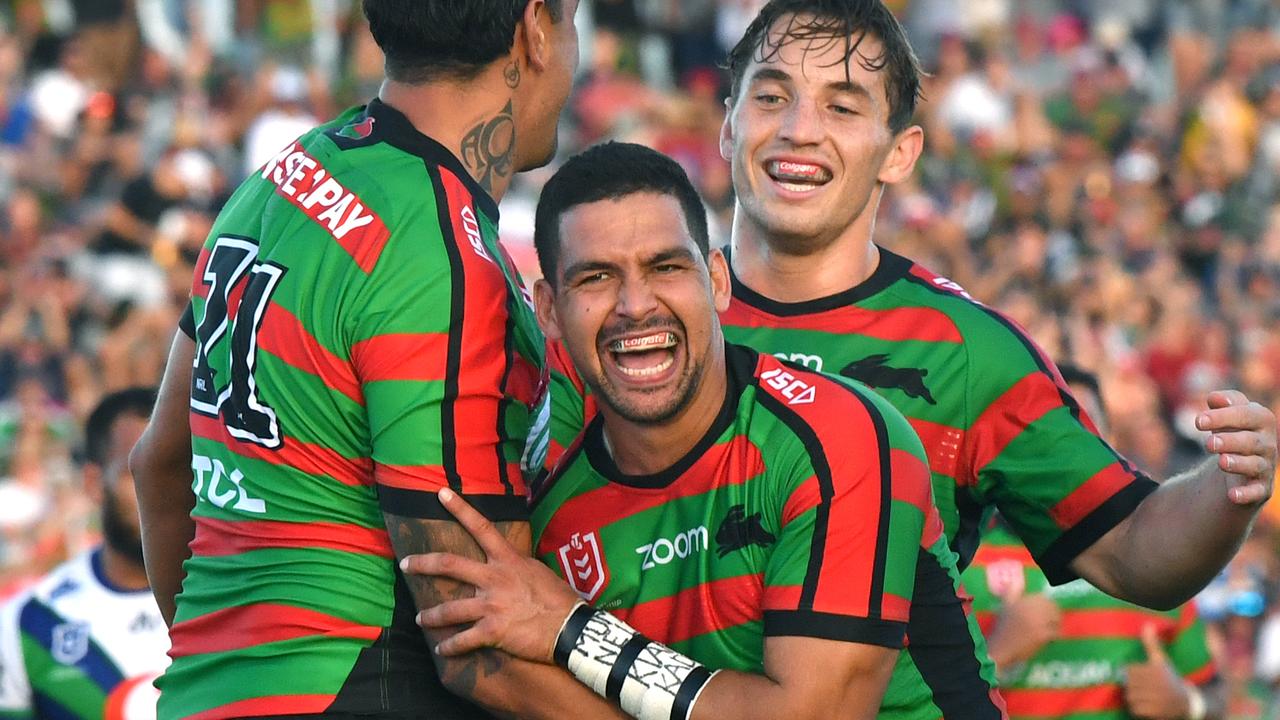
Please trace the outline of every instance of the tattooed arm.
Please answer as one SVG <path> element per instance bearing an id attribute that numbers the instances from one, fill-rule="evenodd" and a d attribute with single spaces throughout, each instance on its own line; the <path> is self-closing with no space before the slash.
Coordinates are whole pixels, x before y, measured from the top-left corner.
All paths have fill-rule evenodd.
<path id="1" fill-rule="evenodd" d="M 556 666 L 521 661 L 495 649 L 486 648 L 463 656 L 445 657 L 433 653 L 438 673 L 445 687 L 503 717 L 563 720 L 567 718 L 594 719 L 614 719 L 627 717 Z M 463 527 L 454 522 L 401 517 L 383 513 L 397 556 L 433 551 L 448 552 L 480 560 L 484 558 L 483 552 Z M 475 593 L 472 587 L 445 578 L 405 575 L 406 581 L 419 609 L 427 609 L 445 601 L 470 597 Z M 527 522 L 500 522 L 493 525 L 513 545 L 528 553 L 530 545 L 530 530 Z M 431 647 L 463 628 L 425 631 Z"/>

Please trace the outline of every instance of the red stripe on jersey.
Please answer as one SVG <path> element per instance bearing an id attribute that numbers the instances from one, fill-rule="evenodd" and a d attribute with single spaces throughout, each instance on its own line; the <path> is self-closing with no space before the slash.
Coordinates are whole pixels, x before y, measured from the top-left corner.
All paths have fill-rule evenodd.
<path id="1" fill-rule="evenodd" d="M 1035 561 L 1025 546 L 1019 545 L 992 545 L 984 543 L 978 549 L 971 564 L 974 568 L 1002 561 L 1014 561 L 1027 565 L 1034 565 Z"/>
<path id="2" fill-rule="evenodd" d="M 789 368 L 771 355 L 760 353 L 756 371 L 760 390 L 792 410 L 814 435 L 819 446 L 813 450 L 840 449 L 836 455 L 826 454 L 830 467 L 833 497 L 829 501 L 825 538 L 815 539 L 814 547 L 822 550 L 822 566 L 813 578 L 817 585 L 812 591 L 812 607 L 802 609 L 868 618 L 881 599 L 871 597 L 874 577 L 885 569 L 877 566 L 878 547 L 889 535 L 880 531 L 891 519 L 881 516 L 883 483 L 880 459 L 880 439 L 867 407 L 851 389 L 819 374 Z M 902 482 L 929 485 L 927 472 L 904 478 Z"/>
<path id="3" fill-rule="evenodd" d="M 445 362 L 448 345 L 448 333 L 422 333 L 418 334 L 388 334 L 376 336 L 353 344 L 351 350 L 351 362 L 361 383 L 382 381 L 441 381 L 446 375 Z"/>
<path id="4" fill-rule="evenodd" d="M 651 639 L 667 644 L 675 643 L 762 619 L 763 612 L 761 603 L 763 576 L 757 574 L 715 580 L 682 590 L 673 595 L 610 611 L 622 620 Z"/>
<path id="5" fill-rule="evenodd" d="M 518 353 L 513 353 L 512 364 L 505 388 L 504 393 L 530 408 L 534 407 L 540 396 L 540 392 L 543 386 L 542 372 L 535 366 Z"/>
<path id="6" fill-rule="evenodd" d="M 907 622 L 910 615 L 910 599 L 902 597 L 887 592 L 882 595 L 882 618 L 894 621 Z"/>
<path id="7" fill-rule="evenodd" d="M 1125 707 L 1122 688 L 1117 683 L 1076 689 L 1021 689 L 1007 688 L 1001 690 L 1010 716 L 1060 717 L 1076 713 L 1092 712 L 1121 711 Z"/>
<path id="8" fill-rule="evenodd" d="M 1094 610 L 1074 609 L 1063 613 L 1060 629 L 1060 637 L 1079 639 L 1102 638 L 1139 638 L 1145 626 L 1155 625 L 1162 643 L 1170 643 L 1176 627 L 1171 619 L 1138 609 L 1098 609 Z"/>
<path id="9" fill-rule="evenodd" d="M 973 478 L 961 477 L 961 473 L 966 469 L 959 466 L 958 460 L 964 437 L 962 430 L 920 418 L 908 417 L 908 422 L 919 437 L 926 452 L 929 467 L 932 472 L 955 478 L 958 484 L 965 485 L 975 482 Z"/>
<path id="10" fill-rule="evenodd" d="M 211 256 L 211 251 L 209 247 L 205 246 L 201 250 L 197 259 L 193 276 L 192 295 L 196 297 L 207 298 L 209 286 L 202 280 Z"/>
<path id="11" fill-rule="evenodd" d="M 926 517 L 933 506 L 932 489 L 928 466 L 914 455 L 907 451 L 895 448 L 890 450 L 890 465 L 893 479 L 892 490 L 894 500 L 905 502 L 920 510 Z"/>
<path id="12" fill-rule="evenodd" d="M 818 506 L 821 500 L 819 484 L 816 477 L 812 476 L 795 488 L 784 504 L 781 523 L 784 527 L 801 515 Z"/>
<path id="13" fill-rule="evenodd" d="M 982 634 L 986 637 L 990 637 L 991 633 L 994 629 L 999 616 L 996 612 L 990 611 L 976 611 L 973 614 Z"/>
<path id="14" fill-rule="evenodd" d="M 585 388 L 584 383 L 578 374 L 566 349 L 560 340 L 547 343 L 546 358 L 547 367 L 550 371 L 558 373 L 570 381 L 580 395 L 585 395 Z"/>
<path id="15" fill-rule="evenodd" d="M 1134 481 L 1135 477 L 1117 461 L 1099 471 L 1051 508 L 1050 515 L 1060 528 L 1067 529 L 1073 527 L 1085 518 L 1124 487 Z"/>
<path id="16" fill-rule="evenodd" d="M 329 549 L 393 559 L 395 555 L 386 530 L 339 523 L 302 523 L 271 521 L 253 521 L 231 522 L 197 515 L 195 536 L 191 544 L 193 554 L 204 557 L 229 556 L 260 549 L 279 548 Z"/>
<path id="17" fill-rule="evenodd" d="M 663 492 L 643 493 L 611 483 L 571 498 L 558 508 L 539 540 L 537 554 L 542 555 L 556 551 L 576 533 L 602 528 L 636 514 L 683 498 L 701 495 L 718 488 L 746 483 L 764 471 L 764 465 L 760 451 L 744 435 L 736 435 L 728 442 L 713 446 Z"/>
<path id="18" fill-rule="evenodd" d="M 794 610 L 798 608 L 803 591 L 803 587 L 799 585 L 787 585 L 765 586 L 762 605 L 765 610 Z"/>
<path id="19" fill-rule="evenodd" d="M 316 376 L 328 387 L 363 406 L 364 398 L 351 365 L 331 352 L 317 341 L 296 316 L 275 302 L 269 302 L 257 335 L 259 347 L 292 367 Z"/>
<path id="20" fill-rule="evenodd" d="M 295 142 L 270 161 L 261 172 L 261 177 L 275 184 L 277 194 L 287 200 L 328 233 L 352 258 L 366 274 L 371 272 L 390 236 L 390 232 L 378 214 L 371 209 L 354 193 L 340 183 L 314 158 Z"/>
<path id="21" fill-rule="evenodd" d="M 1184 675 L 1184 679 L 1188 682 L 1195 685 L 1203 685 L 1209 682 L 1215 678 L 1217 674 L 1217 669 L 1214 662 L 1211 658 L 1203 666 Z"/>
<path id="22" fill-rule="evenodd" d="M 985 467 L 1002 452 L 1004 448 L 1031 424 L 1053 409 L 1063 406 L 1057 388 L 1049 376 L 1039 372 L 1033 372 L 1022 378 L 988 406 L 975 421 L 968 431 L 966 452 L 969 458 L 968 466 L 975 472 Z"/>
<path id="23" fill-rule="evenodd" d="M 454 438 L 454 467 L 463 495 L 472 491 L 467 488 L 472 483 L 479 483 L 481 488 L 492 488 L 504 481 L 519 492 L 524 488 L 521 475 L 506 468 L 507 478 L 494 477 L 499 471 L 496 448 L 502 439 L 499 435 L 502 384 L 507 366 L 507 334 L 509 287 L 504 272 L 485 247 L 470 194 L 461 181 L 446 168 L 440 167 L 439 171 L 447 202 L 446 212 L 452 223 L 452 235 L 463 270 L 462 277 L 453 280 L 464 284 L 463 308 L 452 308 L 455 323 L 461 315 L 461 342 L 458 375 L 455 379 L 457 394 L 452 403 Z"/>
<path id="24" fill-rule="evenodd" d="M 332 695 L 278 695 L 241 700 L 188 716 L 185 720 L 222 720 L 260 716 L 295 714 L 318 714 L 324 712 L 333 702 L 336 696 Z"/>
<path id="25" fill-rule="evenodd" d="M 419 492 L 435 492 L 449 486 L 442 466 L 401 466 L 378 463 L 374 470 L 375 482 L 381 485 Z M 510 462 L 505 465 L 508 476 L 514 473 L 518 478 L 521 471 L 519 462 Z M 495 489 L 490 489 L 490 495 Z"/>
<path id="26" fill-rule="evenodd" d="M 228 652 L 270 643 L 306 637 L 345 638 L 373 641 L 382 633 L 382 627 L 361 625 L 309 609 L 288 605 L 259 603 L 225 608 L 173 625 L 170 632 L 173 643 L 170 655 L 175 658 L 209 653 Z"/>
<path id="27" fill-rule="evenodd" d="M 328 476 L 341 483 L 353 486 L 367 486 L 372 482 L 373 464 L 369 458 L 345 458 L 330 448 L 285 437 L 282 446 L 273 450 L 248 442 L 239 441 L 228 434 L 221 420 L 192 412 L 189 416 L 193 436 L 223 444 L 227 450 L 240 456 L 278 465 L 288 466 L 311 475 Z"/>
<path id="28" fill-rule="evenodd" d="M 877 309 L 847 306 L 820 313 L 804 315 L 779 317 L 749 305 L 735 297 L 727 310 L 719 316 L 725 326 L 748 328 L 780 328 L 843 335 L 858 335 L 890 342 L 913 341 L 960 344 L 964 338 L 951 318 L 941 311 L 929 307 Z"/>

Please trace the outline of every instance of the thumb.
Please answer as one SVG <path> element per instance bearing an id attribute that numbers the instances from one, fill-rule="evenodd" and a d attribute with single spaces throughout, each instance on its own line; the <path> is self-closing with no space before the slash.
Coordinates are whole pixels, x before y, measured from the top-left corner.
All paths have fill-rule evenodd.
<path id="1" fill-rule="evenodd" d="M 1152 664 L 1156 663 L 1167 664 L 1167 656 L 1164 648 L 1160 640 L 1155 623 L 1148 623 L 1143 626 L 1141 633 L 1141 640 L 1144 647 L 1148 663 Z"/>

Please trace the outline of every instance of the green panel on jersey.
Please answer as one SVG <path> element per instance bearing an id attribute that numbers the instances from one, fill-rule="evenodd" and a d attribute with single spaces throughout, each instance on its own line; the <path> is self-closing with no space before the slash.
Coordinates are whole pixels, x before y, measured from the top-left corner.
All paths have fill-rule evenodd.
<path id="1" fill-rule="evenodd" d="M 381 381 L 365 384 L 365 395 L 370 408 L 370 431 L 380 449 L 380 454 L 375 458 L 379 463 L 393 465 L 440 465 L 443 459 L 439 455 L 438 441 L 424 442 L 425 438 L 441 438 L 442 430 L 439 403 L 444 394 L 444 382 Z M 386 417 L 376 414 L 378 407 L 396 408 L 396 415 Z M 433 452 L 432 457 L 426 457 L 424 451 L 430 448 Z"/>
<path id="2" fill-rule="evenodd" d="M 253 647 L 251 652 L 209 653 L 191 657 L 178 669 L 166 673 L 156 683 L 161 692 L 158 710 L 159 717 L 193 714 L 230 703 L 260 696 L 266 678 L 279 695 L 331 695 L 346 680 L 360 652 L 367 644 L 363 641 L 331 636 L 323 645 L 306 638 L 264 643 Z M 174 689 L 181 687 L 181 710 L 166 701 Z M 201 679 L 212 674 L 222 681 L 212 684 Z"/>
<path id="3" fill-rule="evenodd" d="M 279 603 L 309 609 L 364 625 L 382 626 L 389 622 L 391 609 L 391 584 L 394 578 L 393 564 L 383 557 L 323 549 L 290 549 L 255 550 L 227 557 L 193 557 L 183 565 L 189 577 L 244 575 L 250 571 L 274 578 L 270 584 L 210 589 L 203 583 L 185 583 L 174 623 L 181 623 L 224 608 L 259 603 Z M 311 578 L 339 572 L 348 578 L 347 588 L 369 588 L 370 592 L 348 593 L 335 592 L 333 587 L 318 585 Z M 373 588 L 388 588 L 384 593 L 371 592 Z"/>
<path id="4" fill-rule="evenodd" d="M 50 697 L 80 718 L 87 720 L 101 716 L 106 697 L 101 687 L 81 671 L 57 662 L 43 646 L 23 633 L 21 646 L 33 692 Z"/>

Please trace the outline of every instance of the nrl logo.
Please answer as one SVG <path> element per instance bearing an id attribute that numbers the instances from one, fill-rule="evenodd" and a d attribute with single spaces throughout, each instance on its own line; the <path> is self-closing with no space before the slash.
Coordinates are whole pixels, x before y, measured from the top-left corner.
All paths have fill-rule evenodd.
<path id="1" fill-rule="evenodd" d="M 609 575 L 597 532 L 593 531 L 589 533 L 575 533 L 570 541 L 559 549 L 558 556 L 562 571 L 568 582 L 581 597 L 588 602 L 593 602 L 598 596 L 608 582 Z"/>
<path id="2" fill-rule="evenodd" d="M 90 631 L 89 624 L 82 622 L 61 623 L 52 629 L 52 637 L 50 651 L 54 660 L 64 665 L 73 665 L 77 663 L 87 655 L 89 650 Z"/>

